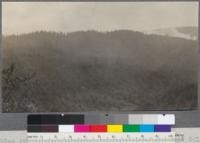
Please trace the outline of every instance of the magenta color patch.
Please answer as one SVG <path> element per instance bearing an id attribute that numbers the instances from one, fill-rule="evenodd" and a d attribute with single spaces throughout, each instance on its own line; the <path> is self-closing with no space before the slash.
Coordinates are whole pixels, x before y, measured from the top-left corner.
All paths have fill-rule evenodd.
<path id="1" fill-rule="evenodd" d="M 74 131 L 77 132 L 90 132 L 90 126 L 88 125 L 75 125 L 74 127 Z"/>

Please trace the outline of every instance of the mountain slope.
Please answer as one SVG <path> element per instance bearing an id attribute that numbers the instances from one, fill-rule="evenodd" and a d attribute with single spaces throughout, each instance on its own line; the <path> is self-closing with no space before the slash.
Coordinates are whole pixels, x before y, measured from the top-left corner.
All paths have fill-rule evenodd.
<path id="1" fill-rule="evenodd" d="M 158 29 L 149 31 L 145 31 L 144 33 L 149 34 L 154 34 L 166 36 L 175 37 L 187 39 L 192 40 L 197 40 L 198 38 L 198 27 L 177 27 L 175 28 L 170 28 Z"/>
<path id="2" fill-rule="evenodd" d="M 197 41 L 183 39 L 156 35 L 148 35 L 138 32 L 126 30 L 119 30 L 111 32 L 82 31 L 65 34 L 52 32 L 44 32 L 44 31 L 21 35 L 3 37 L 3 65 L 4 69 L 3 91 L 3 102 L 4 112 L 45 112 L 49 111 L 53 112 L 60 111 L 100 111 L 149 110 L 154 109 L 158 110 L 181 109 L 192 109 L 196 107 L 197 91 Z"/>

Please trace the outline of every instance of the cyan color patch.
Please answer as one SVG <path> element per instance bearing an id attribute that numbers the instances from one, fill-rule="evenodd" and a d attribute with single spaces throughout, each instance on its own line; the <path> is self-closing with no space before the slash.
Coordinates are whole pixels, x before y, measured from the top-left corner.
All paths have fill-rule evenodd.
<path id="1" fill-rule="evenodd" d="M 140 132 L 154 132 L 154 125 L 140 125 Z"/>

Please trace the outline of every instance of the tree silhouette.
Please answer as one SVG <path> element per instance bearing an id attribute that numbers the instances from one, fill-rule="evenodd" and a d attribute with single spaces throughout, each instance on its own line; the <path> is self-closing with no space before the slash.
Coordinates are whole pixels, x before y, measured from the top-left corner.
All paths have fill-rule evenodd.
<path id="1" fill-rule="evenodd" d="M 16 95 L 11 93 L 16 90 L 16 89 L 22 87 L 25 82 L 29 82 L 30 80 L 34 78 L 35 74 L 35 73 L 28 74 L 24 75 L 17 76 L 15 72 L 16 71 L 16 67 L 14 63 L 13 63 L 7 68 L 3 69 L 2 74 L 2 80 L 3 84 L 2 88 L 3 92 L 3 111 L 7 112 L 11 111 L 12 112 L 17 106 L 19 104 L 17 98 L 19 98 L 23 100 L 21 101 L 25 100 L 22 98 L 29 98 L 28 96 L 26 97 L 19 97 Z M 19 103 L 22 104 L 24 103 Z"/>

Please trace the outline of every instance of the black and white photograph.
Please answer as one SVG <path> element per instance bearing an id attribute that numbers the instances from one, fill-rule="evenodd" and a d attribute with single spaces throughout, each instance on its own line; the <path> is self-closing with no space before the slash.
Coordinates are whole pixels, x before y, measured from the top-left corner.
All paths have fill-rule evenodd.
<path id="1" fill-rule="evenodd" d="M 2 47 L 1 51 L 2 59 L 2 112 L 81 112 L 106 111 L 117 112 L 129 112 L 139 110 L 192 110 L 197 108 L 198 102 L 197 90 L 198 86 L 198 28 L 199 6 L 198 2 L 151 2 L 145 1 L 143 2 L 2 2 Z"/>

